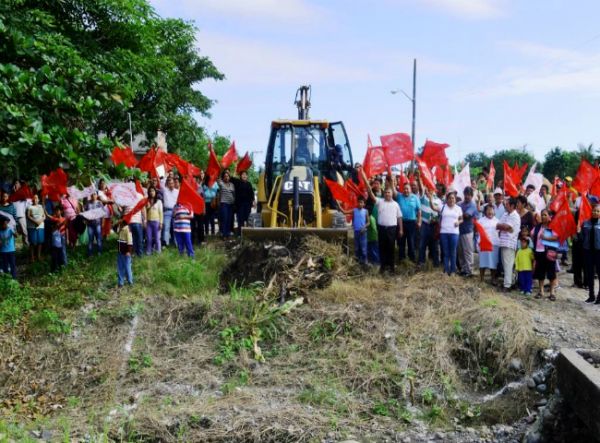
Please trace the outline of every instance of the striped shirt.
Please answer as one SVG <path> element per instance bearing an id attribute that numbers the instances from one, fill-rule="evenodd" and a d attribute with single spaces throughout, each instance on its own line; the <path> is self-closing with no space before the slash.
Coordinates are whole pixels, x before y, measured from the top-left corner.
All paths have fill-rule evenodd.
<path id="1" fill-rule="evenodd" d="M 188 217 L 192 216 L 189 209 L 182 205 L 178 204 L 174 207 L 173 214 L 173 228 L 175 232 L 191 232 L 191 221 Z"/>
<path id="2" fill-rule="evenodd" d="M 220 179 L 218 182 L 220 190 L 220 203 L 234 204 L 235 200 L 235 187 L 232 181 L 226 183 Z"/>

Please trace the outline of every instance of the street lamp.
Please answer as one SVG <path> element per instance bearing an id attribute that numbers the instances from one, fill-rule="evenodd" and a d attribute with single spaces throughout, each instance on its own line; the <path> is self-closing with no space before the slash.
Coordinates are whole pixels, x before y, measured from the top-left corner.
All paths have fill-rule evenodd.
<path id="1" fill-rule="evenodd" d="M 413 148 L 413 153 L 415 148 L 415 133 L 416 111 L 416 73 L 417 61 L 418 60 L 414 59 L 413 64 L 413 86 L 412 97 L 407 94 L 404 90 L 400 89 L 391 90 L 390 93 L 394 95 L 400 93 L 404 94 L 404 96 L 412 102 L 412 129 L 411 136 Z"/>

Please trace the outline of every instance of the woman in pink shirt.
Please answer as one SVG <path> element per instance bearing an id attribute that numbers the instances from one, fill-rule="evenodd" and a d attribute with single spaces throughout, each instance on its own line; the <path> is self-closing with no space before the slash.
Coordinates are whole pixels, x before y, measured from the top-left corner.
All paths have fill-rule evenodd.
<path id="1" fill-rule="evenodd" d="M 67 221 L 67 237 L 68 243 L 71 248 L 74 248 L 77 242 L 78 236 L 73 223 L 76 217 L 79 212 L 79 204 L 76 199 L 65 194 L 61 198 L 60 202 L 63 209 L 64 216 Z"/>

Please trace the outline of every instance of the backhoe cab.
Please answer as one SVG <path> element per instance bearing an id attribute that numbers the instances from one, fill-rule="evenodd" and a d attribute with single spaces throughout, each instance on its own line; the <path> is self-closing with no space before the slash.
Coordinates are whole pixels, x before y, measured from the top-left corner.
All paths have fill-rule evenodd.
<path id="1" fill-rule="evenodd" d="M 298 109 L 298 120 L 276 120 L 272 122 L 264 171 L 260 174 L 258 188 L 258 213 L 252 215 L 249 222 L 251 226 L 242 230 L 243 237 L 253 239 L 283 239 L 296 235 L 314 234 L 326 239 L 345 239 L 347 235 L 345 216 L 338 210 L 337 205 L 332 199 L 324 178 L 343 183 L 353 165 L 351 150 L 343 122 L 328 122 L 324 120 L 313 120 L 309 119 L 310 97 L 310 86 L 301 86 L 297 92 L 295 102 Z"/>

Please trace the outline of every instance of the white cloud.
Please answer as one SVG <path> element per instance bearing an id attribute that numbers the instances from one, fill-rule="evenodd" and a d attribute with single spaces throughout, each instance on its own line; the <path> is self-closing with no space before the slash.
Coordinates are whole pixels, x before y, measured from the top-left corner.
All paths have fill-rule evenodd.
<path id="1" fill-rule="evenodd" d="M 495 81 L 486 87 L 479 88 L 473 91 L 460 93 L 460 97 L 492 98 L 510 96 L 520 96 L 529 94 L 544 93 L 572 92 L 587 95 L 600 95 L 600 53 L 588 53 L 523 41 L 503 41 L 500 45 L 511 50 L 524 59 L 528 65 L 507 67 L 497 75 Z"/>
<path id="2" fill-rule="evenodd" d="M 301 44 L 295 45 L 288 45 L 241 38 L 212 33 L 201 32 L 198 36 L 199 45 L 203 53 L 207 54 L 220 71 L 226 75 L 228 82 L 240 84 L 296 84 L 316 82 L 351 82 L 364 80 L 373 77 L 373 72 L 368 68 L 355 63 L 347 64 L 331 60 L 321 51 L 315 51 Z"/>
<path id="3" fill-rule="evenodd" d="M 501 17 L 505 15 L 505 0 L 420 0 L 420 3 L 424 4 L 431 8 L 433 8 L 460 18 L 475 20 L 490 19 Z"/>
<path id="4" fill-rule="evenodd" d="M 179 0 L 176 4 L 171 0 L 150 0 L 158 9 L 167 10 L 177 6 L 189 16 L 201 17 L 207 14 L 212 14 L 246 20 L 273 21 L 281 24 L 300 23 L 306 23 L 312 21 L 319 21 L 323 11 L 319 8 L 310 4 L 305 0 Z"/>

